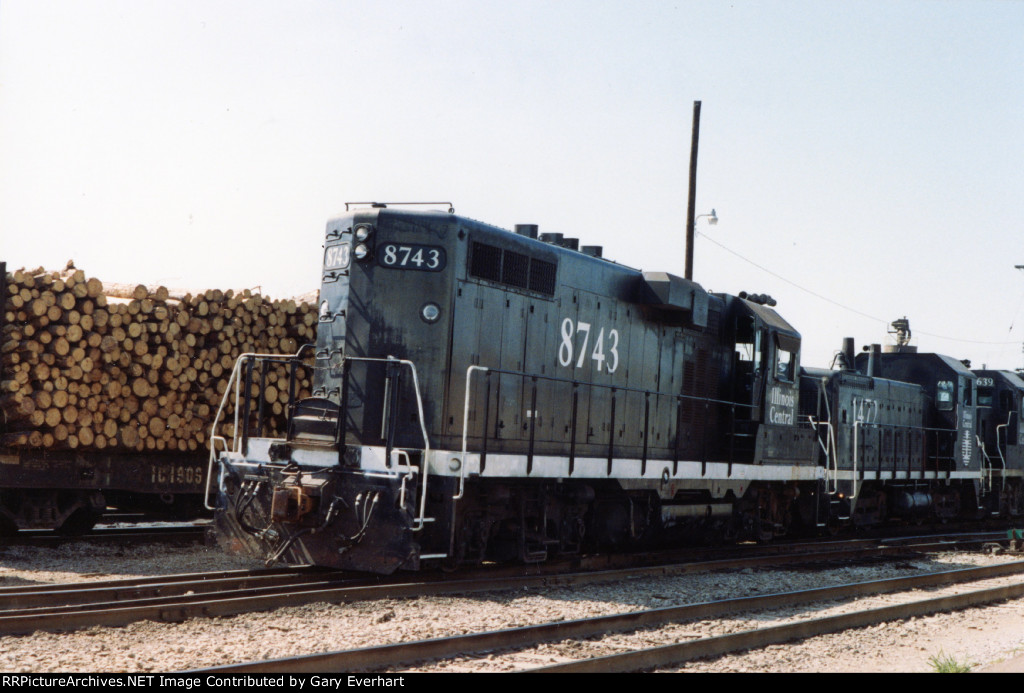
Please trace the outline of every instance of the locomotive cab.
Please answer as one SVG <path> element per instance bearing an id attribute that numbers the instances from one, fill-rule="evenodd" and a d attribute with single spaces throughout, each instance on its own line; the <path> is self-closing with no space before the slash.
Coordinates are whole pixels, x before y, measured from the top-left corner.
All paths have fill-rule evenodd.
<path id="1" fill-rule="evenodd" d="M 798 464 L 809 462 L 814 443 L 813 432 L 799 425 L 799 384 L 801 335 L 768 305 L 769 297 L 753 296 L 731 299 L 735 349 L 733 360 L 732 396 L 735 403 L 735 428 L 730 434 L 734 450 L 744 451 L 759 464 L 768 461 L 785 461 Z"/>
<path id="2" fill-rule="evenodd" d="M 987 456 L 1000 458 L 1001 466 L 1008 469 L 1021 469 L 1024 465 L 1024 430 L 1021 425 L 1024 414 L 1021 403 L 1024 392 L 1024 382 L 1019 375 L 1008 371 L 974 370 L 977 377 L 978 432 Z"/>
<path id="3" fill-rule="evenodd" d="M 1024 486 L 1021 479 L 1024 471 L 1024 411 L 1021 406 L 1024 399 L 1024 380 L 1017 374 L 1009 371 L 987 370 L 974 370 L 977 380 L 977 435 L 982 457 L 991 472 L 990 481 L 991 491 L 999 497 L 999 511 L 1015 516 L 1024 513 Z"/>

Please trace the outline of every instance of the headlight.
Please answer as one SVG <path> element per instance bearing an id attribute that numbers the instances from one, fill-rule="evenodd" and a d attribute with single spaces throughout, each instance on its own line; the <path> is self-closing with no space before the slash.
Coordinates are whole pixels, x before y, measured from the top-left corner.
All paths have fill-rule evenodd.
<path id="1" fill-rule="evenodd" d="M 354 235 L 357 241 L 365 241 L 369 237 L 373 230 L 372 226 L 368 225 L 360 225 L 355 227 Z"/>
<path id="2" fill-rule="evenodd" d="M 426 303 L 421 309 L 421 318 L 428 323 L 435 323 L 440 317 L 440 309 L 438 305 L 434 303 Z"/>
<path id="3" fill-rule="evenodd" d="M 353 252 L 357 260 L 363 260 L 369 256 L 369 251 L 368 247 L 364 244 L 357 244 L 354 249 Z"/>

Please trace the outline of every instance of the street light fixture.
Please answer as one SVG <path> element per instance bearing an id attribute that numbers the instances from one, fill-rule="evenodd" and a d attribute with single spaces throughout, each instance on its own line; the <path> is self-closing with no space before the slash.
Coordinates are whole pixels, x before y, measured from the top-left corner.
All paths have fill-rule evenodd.
<path id="1" fill-rule="evenodd" d="M 708 214 L 697 215 L 697 217 L 695 217 L 695 221 L 703 217 L 707 217 L 709 225 L 717 225 L 718 219 L 715 209 L 712 209 L 710 213 Z"/>
<path id="2" fill-rule="evenodd" d="M 694 229 L 697 221 L 701 218 L 707 218 L 709 225 L 717 225 L 718 219 L 715 209 L 712 209 L 710 213 L 698 215 L 694 217 L 692 226 L 688 225 L 687 231 L 686 246 L 685 279 L 693 280 L 693 259 L 694 237 Z"/>

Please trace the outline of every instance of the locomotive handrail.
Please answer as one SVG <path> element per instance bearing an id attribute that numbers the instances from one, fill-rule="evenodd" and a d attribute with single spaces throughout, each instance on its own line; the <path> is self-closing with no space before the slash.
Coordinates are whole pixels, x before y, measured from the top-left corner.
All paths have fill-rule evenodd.
<path id="1" fill-rule="evenodd" d="M 241 452 L 242 442 L 247 439 L 247 435 L 238 436 L 238 426 L 240 409 L 238 405 L 241 395 L 241 380 L 239 374 L 243 364 L 257 359 L 262 361 L 293 362 L 300 360 L 303 352 L 314 346 L 308 343 L 301 345 L 294 354 L 276 354 L 249 352 L 241 354 L 236 360 L 228 380 L 218 409 L 211 425 L 210 446 L 210 453 L 207 474 L 207 480 L 204 499 L 204 506 L 209 510 L 216 510 L 215 506 L 210 505 L 209 496 L 214 464 L 216 463 L 216 441 L 220 440 L 223 444 L 225 450 L 231 449 L 235 452 Z M 228 446 L 226 437 L 216 435 L 216 428 L 231 396 L 232 384 L 235 385 L 235 406 L 232 441 L 232 445 Z"/>
<path id="2" fill-rule="evenodd" d="M 826 412 L 828 419 L 828 436 L 831 447 L 831 456 L 826 452 L 826 493 L 830 495 L 835 495 L 838 491 L 839 456 L 837 438 L 835 428 L 831 423 L 832 417 L 830 403 L 830 399 L 824 391 L 825 383 L 824 378 L 820 384 L 821 390 L 825 404 Z M 829 490 L 828 480 L 829 460 L 834 464 L 833 482 L 834 486 Z"/>
<path id="3" fill-rule="evenodd" d="M 414 206 L 437 205 L 448 205 L 448 214 L 454 214 L 453 202 L 447 201 L 413 202 L 388 202 L 366 201 L 364 202 L 345 202 L 346 211 L 349 211 L 350 206 L 361 205 L 367 205 L 376 208 L 385 208 L 388 206 Z"/>
<path id="4" fill-rule="evenodd" d="M 981 474 L 982 488 L 983 492 L 991 492 L 992 488 L 992 478 L 994 474 L 994 466 L 992 463 L 993 458 L 988 453 L 981 436 L 976 434 L 975 437 L 975 443 L 981 455 Z M 1005 487 L 1005 464 L 1001 458 L 1000 461 L 1003 466 L 1003 474 L 1000 475 L 1002 482 L 1001 488 Z"/>
<path id="5" fill-rule="evenodd" d="M 206 494 L 204 498 L 204 505 L 209 510 L 216 510 L 209 503 L 210 485 L 213 472 L 213 467 L 216 461 L 216 440 L 220 439 L 228 450 L 227 439 L 216 434 L 216 428 L 230 398 L 232 385 L 235 384 L 235 398 L 236 404 L 234 418 L 233 452 L 240 452 L 241 437 L 237 435 L 239 411 L 237 405 L 240 395 L 240 384 L 241 380 L 238 376 L 243 362 L 253 359 L 298 359 L 302 352 L 310 345 L 302 345 L 294 355 L 272 354 L 262 354 L 254 352 L 248 352 L 240 355 L 236 360 L 211 427 L 210 446 L 210 455 L 208 464 Z"/>
<path id="6" fill-rule="evenodd" d="M 930 434 L 934 435 L 937 442 L 941 435 L 952 436 L 956 434 L 957 429 L 918 426 L 910 424 L 903 424 L 861 421 L 853 422 L 854 430 L 854 439 L 853 443 L 854 453 L 854 464 L 852 470 L 853 476 L 857 478 L 857 465 L 862 445 L 857 431 L 863 428 L 918 432 L 926 436 Z M 944 473 L 949 477 L 950 470 L 938 470 L 938 463 L 943 460 L 952 461 L 953 457 L 940 457 L 936 448 L 935 456 L 930 456 L 924 451 L 922 455 L 922 468 L 918 471 L 923 474 L 926 470 L 923 465 L 930 460 L 936 464 L 935 474 Z M 862 473 L 870 471 L 865 467 Z M 880 468 L 875 472 L 880 473 Z"/>
<path id="7" fill-rule="evenodd" d="M 1000 429 L 1003 429 L 1003 434 L 1007 431 L 1017 412 L 1010 410 L 1007 415 L 1007 423 L 996 426 L 996 446 L 1003 469 L 1001 488 L 1005 488 L 1006 482 L 1006 472 L 1008 465 L 1004 453 L 1004 446 L 1008 444 L 1008 436 L 1005 436 L 1005 443 L 1000 441 Z"/>
<path id="8" fill-rule="evenodd" d="M 1008 420 L 1006 424 L 997 425 L 996 430 L 996 446 L 1005 469 L 1006 464 L 1003 449 L 1003 435 L 1006 429 L 1008 429 L 1013 412 L 1009 412 L 1008 416 Z"/>
<path id="9" fill-rule="evenodd" d="M 825 460 L 823 467 L 825 475 L 824 481 L 825 485 L 825 492 L 829 495 L 833 495 L 839 491 L 832 484 L 837 483 L 838 467 L 834 428 L 828 420 L 819 420 L 813 415 L 805 415 L 811 427 L 816 433 L 816 441 L 824 454 Z M 823 441 L 821 431 L 823 427 L 825 434 Z M 831 468 L 834 462 L 835 466 L 834 474 Z"/>
<path id="10" fill-rule="evenodd" d="M 575 387 L 584 386 L 608 389 L 614 391 L 631 392 L 648 396 L 668 397 L 678 400 L 691 400 L 708 404 L 722 404 L 734 408 L 738 406 L 754 409 L 753 404 L 676 393 L 655 391 L 616 385 L 588 382 L 559 377 L 493 368 L 471 364 L 466 370 L 466 388 L 464 402 L 464 414 L 462 432 L 462 458 L 460 467 L 459 486 L 457 492 L 452 498 L 457 501 L 462 498 L 464 493 L 465 471 L 467 466 L 466 457 L 468 450 L 468 425 L 471 396 L 472 374 L 476 372 L 492 373 L 569 384 Z M 486 414 L 483 429 L 483 454 L 486 454 L 487 426 Z M 573 410 L 574 414 L 572 447 L 575 447 L 575 417 L 576 407 L 574 398 Z M 645 425 L 644 445 L 646 450 L 647 434 Z M 532 429 L 531 431 L 530 457 L 532 457 Z M 611 460 L 611 452 L 609 448 L 609 465 Z M 611 430 L 610 435 L 615 433 Z"/>
<path id="11" fill-rule="evenodd" d="M 831 446 L 831 456 L 827 455 L 827 461 L 830 459 L 833 466 L 833 489 L 829 492 L 826 479 L 826 491 L 833 495 L 838 492 L 839 456 L 837 435 L 835 427 L 831 423 L 831 411 L 827 395 L 825 398 L 826 404 L 826 411 L 829 417 L 828 434 L 829 445 Z"/>
<path id="12" fill-rule="evenodd" d="M 853 423 L 853 445 L 852 468 L 852 491 L 849 495 L 850 500 L 857 499 L 859 494 L 858 477 L 857 471 L 858 467 L 860 449 L 859 438 L 859 433 L 861 425 L 866 423 L 858 420 Z"/>
<path id="13" fill-rule="evenodd" d="M 453 497 L 453 501 L 458 501 L 464 496 L 464 489 L 465 469 L 467 465 L 466 457 L 468 448 L 468 424 L 470 397 L 470 393 L 472 374 L 475 371 L 487 372 L 492 370 L 486 367 L 474 365 L 470 365 L 467 369 L 466 380 L 466 392 L 464 400 L 464 413 L 462 437 L 462 463 L 460 466 L 459 487 L 456 493 Z M 488 422 L 485 417 L 484 424 L 484 440 L 486 441 L 486 430 Z"/>
<path id="14" fill-rule="evenodd" d="M 208 510 L 216 510 L 216 506 L 211 506 L 209 501 L 210 495 L 212 476 L 212 471 L 216 456 L 215 448 L 217 441 L 222 442 L 225 451 L 228 447 L 226 438 L 221 436 L 211 435 L 210 441 L 211 449 L 210 457 L 206 477 L 206 482 L 204 492 L 204 507 Z"/>
<path id="15" fill-rule="evenodd" d="M 419 517 L 415 519 L 412 531 L 421 531 L 426 522 L 426 504 L 428 480 L 428 463 L 430 451 L 430 443 L 426 428 L 422 398 L 419 385 L 417 371 L 414 363 L 410 360 L 406 359 L 367 357 L 344 356 L 342 361 L 352 361 L 375 362 L 408 366 L 412 375 L 414 392 L 416 400 L 420 429 L 424 444 L 422 460 L 422 484 L 420 500 Z M 414 473 L 415 466 L 409 465 L 410 471 L 404 476 L 409 477 Z M 388 464 L 390 464 L 390 449 L 388 455 Z"/>
<path id="16" fill-rule="evenodd" d="M 240 355 L 234 365 L 211 428 L 211 448 L 208 466 L 206 495 L 204 503 L 208 510 L 214 510 L 209 501 L 211 479 L 216 458 L 215 439 L 221 440 L 226 450 L 230 448 L 233 452 L 240 453 L 248 438 L 247 429 L 239 435 L 239 419 L 241 412 L 242 382 L 241 371 L 254 362 L 282 362 L 286 363 L 298 361 L 304 350 L 313 346 L 306 343 L 294 354 L 271 354 L 251 352 Z M 417 371 L 414 362 L 404 359 L 343 356 L 343 361 L 357 361 L 390 363 L 409 367 L 412 376 L 421 433 L 424 445 L 423 452 L 424 464 L 420 504 L 418 515 L 413 524 L 413 531 L 420 531 L 426 522 L 427 462 L 430 451 L 430 442 L 426 431 L 422 398 Z M 236 404 L 234 413 L 232 445 L 228 446 L 226 438 L 215 435 L 216 427 L 220 420 L 232 394 L 232 385 L 234 385 L 234 396 Z M 406 477 L 413 475 L 415 468 L 409 465 L 410 471 L 406 473 Z"/>

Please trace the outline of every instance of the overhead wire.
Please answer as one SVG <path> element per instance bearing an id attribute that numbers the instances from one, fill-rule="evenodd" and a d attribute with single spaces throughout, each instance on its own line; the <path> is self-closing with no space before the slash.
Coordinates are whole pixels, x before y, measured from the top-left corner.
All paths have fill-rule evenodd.
<path id="1" fill-rule="evenodd" d="M 881 323 L 888 327 L 890 321 L 879 318 L 838 302 L 799 284 L 747 258 L 704 233 L 697 230 L 697 234 L 729 253 L 749 264 L 786 283 L 817 298 L 850 312 Z M 915 329 L 915 333 L 938 339 L 961 343 L 983 345 L 1008 345 L 1017 344 L 1019 341 L 983 341 L 949 337 Z"/>

